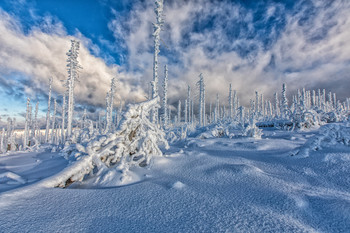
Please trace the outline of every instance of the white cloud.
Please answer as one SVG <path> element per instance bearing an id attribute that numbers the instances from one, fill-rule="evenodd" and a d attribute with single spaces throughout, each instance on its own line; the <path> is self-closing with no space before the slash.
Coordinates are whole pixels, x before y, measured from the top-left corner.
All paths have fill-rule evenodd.
<path id="1" fill-rule="evenodd" d="M 220 94 L 222 101 L 226 101 L 229 83 L 238 91 L 243 103 L 247 104 L 250 98 L 254 98 L 254 91 L 257 90 L 271 99 L 274 92 L 280 92 L 283 81 L 287 83 L 290 92 L 295 92 L 298 87 L 317 88 L 322 87 L 337 92 L 344 98 L 347 94 L 344 87 L 350 88 L 350 84 L 347 80 L 350 72 L 350 14 L 350 2 L 338 0 L 331 3 L 327 1 L 314 1 L 313 6 L 309 6 L 314 12 L 309 15 L 302 1 L 296 4 L 294 10 L 287 11 L 282 4 L 271 4 L 261 20 L 266 23 L 275 14 L 283 15 L 286 24 L 280 33 L 281 28 L 272 28 L 268 36 L 275 39 L 270 46 L 264 46 L 259 38 L 259 32 L 254 31 L 253 13 L 238 4 L 233 4 L 226 2 L 192 1 L 174 1 L 170 3 L 165 2 L 165 20 L 166 24 L 161 36 L 167 46 L 161 45 L 161 63 L 170 62 L 169 69 L 169 97 L 171 101 L 185 98 L 188 84 L 195 88 L 199 73 L 203 73 L 207 87 L 208 102 L 215 101 L 216 92 Z M 129 52 L 128 61 L 131 67 L 130 72 L 140 74 L 143 80 L 149 82 L 152 77 L 152 55 L 153 43 L 151 22 L 155 20 L 152 2 L 137 6 L 131 12 L 126 26 L 123 21 L 114 21 L 118 29 L 125 27 L 132 29 L 124 31 L 123 37 Z M 196 22 L 205 24 L 207 15 L 216 16 L 210 23 L 214 22 L 213 28 L 197 31 L 193 31 Z M 240 30 L 237 39 L 231 41 L 226 37 L 227 29 L 241 24 L 247 25 Z M 246 57 L 240 56 L 238 48 L 243 48 L 252 48 Z M 174 64 L 171 59 L 177 60 Z"/>
<path id="2" fill-rule="evenodd" d="M 3 79 L 9 74 L 14 72 L 23 74 L 31 80 L 24 89 L 26 95 L 33 96 L 32 89 L 47 90 L 48 79 L 52 74 L 54 77 L 54 82 L 53 86 L 54 90 L 57 94 L 63 93 L 64 89 L 60 80 L 65 80 L 67 76 L 66 65 L 67 58 L 66 52 L 70 49 L 70 39 L 79 39 L 82 43 L 80 54 L 78 59 L 83 67 L 80 74 L 80 81 L 76 86 L 75 90 L 77 102 L 95 105 L 104 105 L 106 92 L 109 90 L 110 82 L 112 76 L 117 76 L 119 81 L 117 86 L 116 103 L 120 100 L 131 101 L 140 101 L 144 96 L 141 86 L 136 82 L 134 77 L 120 71 L 119 67 L 115 66 L 107 66 L 104 60 L 91 54 L 90 50 L 97 55 L 101 54 L 98 48 L 91 41 L 78 32 L 75 36 L 69 36 L 61 23 L 53 24 L 51 19 L 47 16 L 44 20 L 45 23 L 40 27 L 33 27 L 28 33 L 24 33 L 19 22 L 14 17 L 3 11 L 0 11 L 0 78 Z"/>

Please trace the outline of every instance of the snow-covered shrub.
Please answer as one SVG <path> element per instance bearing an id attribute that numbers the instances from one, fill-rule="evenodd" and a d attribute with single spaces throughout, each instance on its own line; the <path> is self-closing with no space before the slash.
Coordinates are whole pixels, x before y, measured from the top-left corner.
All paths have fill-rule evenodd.
<path id="1" fill-rule="evenodd" d="M 252 137 L 257 139 L 261 139 L 262 134 L 263 136 L 262 129 L 259 129 L 256 124 L 255 115 L 253 114 L 250 118 L 249 123 L 243 130 L 243 131 L 242 135 L 248 137 Z"/>
<path id="2" fill-rule="evenodd" d="M 291 120 L 293 124 L 293 128 L 300 128 L 298 129 L 310 128 L 316 125 L 318 125 L 317 113 L 314 111 L 312 110 L 308 110 L 310 111 L 302 111 L 294 113 L 291 118 L 292 118 Z"/>
<path id="3" fill-rule="evenodd" d="M 224 127 L 221 125 L 217 124 L 213 124 L 205 128 L 205 131 L 200 133 L 197 137 L 202 139 L 217 138 L 226 136 Z"/>
<path id="4" fill-rule="evenodd" d="M 138 104 L 129 105 L 128 109 L 125 114 L 119 129 L 116 133 L 117 140 L 115 153 L 106 157 L 104 162 L 108 165 L 114 164 L 119 161 L 121 162 L 120 166 L 125 170 L 134 165 L 145 166 L 149 164 L 153 156 L 161 156 L 163 155 L 157 144 L 164 144 L 165 148 L 169 148 L 168 143 L 165 138 L 165 133 L 155 124 L 150 121 L 148 117 L 151 111 L 154 107 L 158 107 L 158 97 L 149 101 Z"/>
<path id="5" fill-rule="evenodd" d="M 321 121 L 328 123 L 332 123 L 337 122 L 340 120 L 340 115 L 339 117 L 338 113 L 331 111 L 333 112 L 327 112 L 322 114 L 321 119 Z"/>
<path id="6" fill-rule="evenodd" d="M 257 139 L 261 139 L 262 134 L 263 136 L 262 129 L 260 129 L 254 124 L 250 124 L 244 129 L 243 134 L 243 136 L 252 137 Z"/>
<path id="7" fill-rule="evenodd" d="M 148 119 L 151 110 L 158 107 L 159 97 L 139 104 L 128 105 L 128 109 L 125 113 L 117 131 L 108 135 L 101 135 L 84 144 L 84 138 L 80 137 L 72 138 L 81 141 L 81 143 L 72 144 L 65 148 L 67 153 L 70 152 L 69 158 L 75 162 L 65 170 L 60 173 L 54 186 L 59 187 L 65 187 L 73 182 L 83 180 L 86 175 L 98 172 L 101 174 L 105 170 L 116 166 L 123 174 L 122 178 L 126 176 L 129 170 L 133 166 L 139 166 L 143 167 L 149 165 L 153 156 L 163 156 L 162 152 L 157 145 L 161 143 L 164 144 L 167 150 L 168 144 L 165 138 L 165 133 Z"/>
<path id="8" fill-rule="evenodd" d="M 222 137 L 233 138 L 241 129 L 240 125 L 236 122 L 228 121 L 219 121 L 219 122 L 208 125 L 206 127 L 202 127 L 198 129 L 197 128 L 197 133 L 195 136 L 198 138 L 204 139 L 213 138 L 220 138 Z"/>

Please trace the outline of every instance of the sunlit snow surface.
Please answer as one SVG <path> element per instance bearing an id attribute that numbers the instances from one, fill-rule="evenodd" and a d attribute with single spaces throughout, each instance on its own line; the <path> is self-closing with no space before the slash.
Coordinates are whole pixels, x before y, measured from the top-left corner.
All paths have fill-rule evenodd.
<path id="1" fill-rule="evenodd" d="M 0 232 L 350 232 L 350 147 L 341 143 L 325 144 L 318 151 L 310 150 L 307 156 L 295 153 L 314 139 L 321 131 L 292 132 L 273 130 L 263 130 L 264 135 L 261 140 L 239 137 L 230 139 L 226 138 L 202 139 L 191 138 L 173 145 L 164 158 L 155 158 L 153 165 L 149 170 L 141 168 L 134 169 L 130 179 L 122 182 L 117 171 L 113 170 L 101 177 L 93 178 L 65 189 L 44 187 L 45 182 L 68 165 L 65 159 L 56 153 L 19 153 L 0 157 Z"/>

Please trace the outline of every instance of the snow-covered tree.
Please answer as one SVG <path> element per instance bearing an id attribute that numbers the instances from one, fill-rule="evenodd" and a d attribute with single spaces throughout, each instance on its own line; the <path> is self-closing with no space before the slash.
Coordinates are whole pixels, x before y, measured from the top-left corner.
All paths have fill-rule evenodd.
<path id="1" fill-rule="evenodd" d="M 228 101 L 229 107 L 229 118 L 232 119 L 233 117 L 233 104 L 232 89 L 232 85 L 230 82 L 229 89 Z"/>
<path id="2" fill-rule="evenodd" d="M 178 101 L 177 116 L 177 123 L 180 124 L 181 122 L 181 100 Z"/>
<path id="3" fill-rule="evenodd" d="M 127 110 L 124 114 L 117 131 L 107 136 L 99 137 L 87 143 L 86 146 L 79 144 L 76 145 L 80 155 L 79 159 L 69 168 L 63 171 L 55 181 L 54 187 L 65 187 L 73 182 L 82 180 L 87 174 L 91 174 L 95 167 L 99 172 L 110 168 L 116 168 L 124 173 L 122 178 L 126 177 L 130 168 L 134 166 L 148 166 L 154 156 L 162 156 L 163 154 L 158 145 L 163 144 L 167 150 L 169 146 L 165 138 L 165 133 L 149 120 L 150 111 L 155 108 L 159 108 L 159 97 L 139 104 L 130 104 Z"/>
<path id="4" fill-rule="evenodd" d="M 112 125 L 113 121 L 113 108 L 114 98 L 116 87 L 116 79 L 114 76 L 111 81 L 111 86 L 109 91 L 106 96 L 106 127 L 104 133 L 105 134 L 111 132 Z"/>
<path id="5" fill-rule="evenodd" d="M 166 128 L 168 127 L 168 112 L 167 108 L 168 102 L 167 98 L 168 92 L 168 70 L 167 65 L 165 65 L 164 70 L 163 90 L 163 127 Z"/>
<path id="6" fill-rule="evenodd" d="M 204 79 L 202 74 L 200 74 L 199 77 L 200 78 L 197 84 L 199 88 L 199 124 L 200 126 L 204 126 L 205 124 L 205 88 Z"/>
<path id="7" fill-rule="evenodd" d="M 54 99 L 54 111 L 52 117 L 51 135 L 51 143 L 54 143 L 55 138 L 56 126 L 56 120 L 57 106 L 57 102 L 55 97 Z"/>
<path id="8" fill-rule="evenodd" d="M 275 92 L 274 96 L 275 102 L 275 106 L 274 111 L 275 109 L 275 115 L 274 113 L 275 117 L 278 117 L 280 113 L 279 110 L 279 101 L 277 92 Z"/>
<path id="9" fill-rule="evenodd" d="M 219 98 L 219 94 L 217 94 L 216 97 L 216 103 L 214 113 L 214 121 L 217 122 L 218 122 L 218 121 L 220 118 L 219 113 L 220 115 L 219 111 L 220 113 L 220 105 Z"/>
<path id="10" fill-rule="evenodd" d="M 192 122 L 192 111 L 191 113 L 192 107 L 192 103 L 191 92 L 191 88 L 188 84 L 187 93 L 187 111 L 189 111 L 185 114 L 187 114 L 187 122 L 190 123 Z"/>
<path id="11" fill-rule="evenodd" d="M 236 90 L 233 91 L 232 107 L 232 119 L 235 119 L 236 118 L 238 103 L 238 99 Z"/>
<path id="12" fill-rule="evenodd" d="M 288 100 L 286 94 L 286 85 L 287 84 L 283 83 L 282 88 L 282 92 L 281 97 L 282 95 L 281 111 L 282 117 L 286 119 L 288 117 L 289 113 Z"/>
<path id="13" fill-rule="evenodd" d="M 185 123 L 188 123 L 188 100 L 186 99 L 185 101 L 184 114 L 185 120 L 184 118 Z"/>
<path id="14" fill-rule="evenodd" d="M 61 138 L 62 142 L 65 142 L 65 129 L 66 113 L 66 91 L 63 95 L 62 106 L 62 111 L 61 113 L 62 117 L 61 130 Z"/>
<path id="15" fill-rule="evenodd" d="M 163 0 L 156 0 L 155 2 L 156 6 L 155 10 L 156 16 L 156 23 L 153 23 L 154 30 L 153 34 L 154 40 L 154 51 L 153 72 L 153 80 L 151 84 L 152 86 L 152 98 L 156 98 L 158 95 L 158 55 L 160 51 L 159 47 L 160 45 L 160 35 L 161 29 L 164 23 L 163 20 Z M 158 119 L 158 110 L 156 107 L 152 113 L 152 122 L 156 123 Z"/>
<path id="16" fill-rule="evenodd" d="M 7 150 L 4 148 L 5 140 L 5 130 L 6 129 L 2 128 L 0 139 L 0 153 L 3 153 Z"/>
<path id="17" fill-rule="evenodd" d="M 23 137 L 23 146 L 25 150 L 29 145 L 28 146 L 29 137 L 28 139 L 29 135 L 29 130 L 30 118 L 29 120 L 30 114 L 30 100 L 31 99 L 27 98 L 27 106 L 26 110 L 25 127 Z"/>
<path id="18" fill-rule="evenodd" d="M 256 98 L 255 103 L 255 107 L 254 105 L 255 111 L 254 109 L 255 113 L 259 113 L 260 109 L 259 111 L 259 95 L 258 91 L 255 91 L 255 100 Z"/>
<path id="19" fill-rule="evenodd" d="M 47 143 L 49 139 L 50 122 L 50 114 L 51 98 L 52 86 L 52 82 L 53 80 L 51 76 L 49 79 L 49 90 L 48 103 L 48 107 L 46 117 L 46 123 L 45 138 L 45 142 Z"/>
<path id="20" fill-rule="evenodd" d="M 67 53 L 68 58 L 67 60 L 68 64 L 67 65 L 68 77 L 66 83 L 66 85 L 68 90 L 68 94 L 67 121 L 67 136 L 70 137 L 72 133 L 73 114 L 74 110 L 74 93 L 75 83 L 79 77 L 79 69 L 83 68 L 79 65 L 79 63 L 77 59 L 79 54 L 80 42 L 75 40 L 71 40 L 71 48 Z"/>

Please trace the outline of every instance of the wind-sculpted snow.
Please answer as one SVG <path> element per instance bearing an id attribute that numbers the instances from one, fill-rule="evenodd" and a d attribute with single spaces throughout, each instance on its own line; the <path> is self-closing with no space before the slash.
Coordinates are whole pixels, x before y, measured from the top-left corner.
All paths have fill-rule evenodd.
<path id="1" fill-rule="evenodd" d="M 347 232 L 350 227 L 350 147 L 344 141 L 349 132 L 346 124 L 328 124 L 318 129 L 293 132 L 268 128 L 263 130 L 263 136 L 259 140 L 250 137 L 194 138 L 189 138 L 175 142 L 163 157 L 153 157 L 152 169 L 146 169 L 136 166 L 130 168 L 131 180 L 125 183 L 117 182 L 113 177 L 118 176 L 118 172 L 111 170 L 102 176 L 76 183 L 66 189 L 45 188 L 45 182 L 52 179 L 51 174 L 40 171 L 48 180 L 14 187 L 21 187 L 0 194 L 0 232 L 54 232 L 58 231 L 65 232 Z M 27 163 L 33 174 L 39 173 L 34 165 L 30 165 L 35 159 L 35 155 L 31 154 L 32 159 L 26 160 L 28 153 L 0 157 L 2 169 L 5 165 L 8 172 L 12 172 L 26 179 L 25 173 L 10 166 L 11 160 L 23 158 L 22 167 Z M 310 147 L 309 157 L 291 156 L 292 152 L 304 147 Z M 57 157 L 41 156 L 40 164 L 48 163 Z M 320 141 L 320 150 L 313 150 L 310 142 Z M 61 169 L 67 165 L 61 164 Z M 0 187 L 6 184 L 0 182 Z"/>
<path id="2" fill-rule="evenodd" d="M 350 127 L 345 123 L 336 123 L 332 124 L 329 124 L 321 127 L 318 133 L 309 139 L 305 144 L 291 155 L 296 155 L 299 157 L 308 157 L 311 151 L 315 151 L 320 150 L 324 147 L 327 148 L 331 148 L 335 146 L 343 145 L 348 146 L 350 145 Z"/>

